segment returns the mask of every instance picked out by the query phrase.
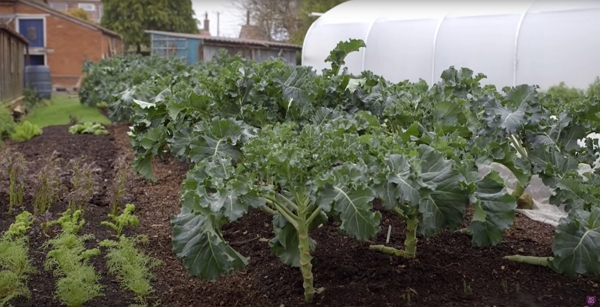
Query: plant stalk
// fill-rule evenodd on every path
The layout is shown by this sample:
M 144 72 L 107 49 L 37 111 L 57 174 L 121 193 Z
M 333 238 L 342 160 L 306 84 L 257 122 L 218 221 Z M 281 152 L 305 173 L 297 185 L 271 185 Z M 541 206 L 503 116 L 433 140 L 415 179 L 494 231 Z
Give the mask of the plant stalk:
M 266 206 L 261 206 L 260 209 L 265 212 L 271 215 L 275 215 L 280 214 L 277 211 L 265 205 Z
M 418 243 L 417 236 L 417 229 L 419 221 L 417 214 L 410 215 L 406 222 L 406 237 L 404 243 L 404 258 L 411 259 L 416 257 L 417 241 Z
M 275 198 L 268 196 L 265 198 L 274 206 L 276 211 L 284 217 L 288 222 L 294 226 L 294 228 L 298 229 L 298 225 L 300 221 L 299 218 L 284 205 L 280 204 Z
M 313 212 L 308 218 L 307 221 L 307 225 L 310 226 L 316 217 L 320 214 L 322 210 L 321 207 L 317 207 Z
M 310 253 L 309 224 L 307 214 L 308 205 L 306 201 L 307 200 L 299 201 L 300 199 L 296 197 L 298 201 L 299 210 L 298 215 L 298 222 L 296 228 L 298 234 L 299 244 L 298 246 L 300 255 L 299 261 L 301 273 L 303 278 L 303 284 L 305 300 L 308 303 L 312 303 L 315 293 L 313 282 L 314 279 L 312 271 L 312 264 L 311 262 L 312 258 Z
M 504 259 L 512 261 L 517 262 L 534 265 L 543 266 L 548 266 L 550 261 L 552 261 L 554 257 L 545 257 L 527 256 L 517 255 L 514 255 L 510 256 L 505 256 Z
M 387 247 L 383 245 L 372 245 L 368 248 L 386 254 L 398 256 L 408 259 L 412 259 L 416 257 L 417 241 L 417 230 L 419 221 L 419 217 L 418 212 L 413 212 L 417 210 L 415 210 L 407 215 L 401 210 L 396 211 L 403 216 L 406 216 L 406 229 L 405 232 L 406 237 L 404 243 L 404 250 L 399 250 L 392 247 Z

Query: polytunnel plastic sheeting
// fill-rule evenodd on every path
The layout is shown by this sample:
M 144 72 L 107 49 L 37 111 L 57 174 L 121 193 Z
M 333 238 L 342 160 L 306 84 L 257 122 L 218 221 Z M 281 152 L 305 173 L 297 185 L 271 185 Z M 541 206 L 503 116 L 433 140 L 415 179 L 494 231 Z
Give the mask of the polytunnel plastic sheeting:
M 306 37 L 303 44 L 302 61 L 308 63 L 313 63 L 311 66 L 319 72 L 326 68 L 330 68 L 330 64 L 325 62 L 325 60 L 340 41 L 345 41 L 349 39 L 360 39 L 367 41 L 369 30 L 374 20 L 380 16 L 382 3 L 367 6 L 357 11 L 352 0 L 341 4 L 335 7 L 336 14 L 330 15 L 326 18 L 321 17 L 311 25 L 308 32 L 318 27 L 318 35 Z M 353 53 L 345 58 L 346 67 L 352 68 L 351 73 L 361 73 L 363 65 L 363 54 L 365 50 L 364 48 L 357 52 Z
M 529 12 L 523 21 L 522 27 L 518 40 L 518 50 L 517 55 L 518 61 L 516 84 L 539 84 L 543 87 L 548 87 L 564 81 L 567 85 L 582 88 L 586 88 L 600 73 L 600 59 L 597 54 L 600 49 L 600 8 L 592 10 L 580 10 L 557 12 L 541 12 L 535 13 Z
M 484 1 L 453 1 L 409 0 L 401 1 L 353 0 L 342 4 L 327 12 L 313 23 L 306 36 L 302 57 L 304 65 L 313 66 L 317 71 L 330 66 L 324 60 L 337 43 L 352 38 L 363 39 L 368 47 L 347 57 L 346 66 L 350 72 L 356 74 L 368 69 L 394 82 L 423 79 L 431 84 L 438 81 L 442 72 L 451 66 L 472 68 L 476 73 L 484 73 L 489 77 L 482 83 L 493 84 L 499 88 L 526 83 L 539 85 L 543 90 L 564 81 L 569 86 L 585 88 L 600 74 L 600 63 L 596 54 L 600 47 L 600 1 L 590 0 Z

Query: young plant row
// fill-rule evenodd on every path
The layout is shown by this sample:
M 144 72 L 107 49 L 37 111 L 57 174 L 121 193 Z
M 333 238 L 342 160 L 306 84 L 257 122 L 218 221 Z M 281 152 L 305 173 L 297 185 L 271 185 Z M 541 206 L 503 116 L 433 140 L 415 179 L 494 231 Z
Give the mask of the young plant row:
M 83 215 L 87 205 L 94 196 L 98 183 L 97 171 L 93 164 L 84 163 L 82 159 L 70 160 L 67 173 L 63 168 L 61 159 L 55 153 L 46 160 L 41 168 L 32 175 L 28 176 L 29 165 L 22 154 L 6 149 L 0 159 L 0 175 L 0 190 L 8 194 L 8 212 L 13 215 L 17 209 L 24 207 L 26 186 L 30 186 L 33 209 L 32 213 L 25 211 L 16 216 L 16 220 L 3 235 L 0 240 L 0 307 L 19 296 L 32 297 L 27 285 L 28 276 L 37 272 L 31 265 L 28 256 L 28 237 L 34 235 L 43 235 L 50 238 L 42 247 L 52 249 L 47 255 L 45 266 L 46 270 L 52 270 L 57 278 L 56 295 L 66 306 L 80 306 L 101 294 L 102 288 L 99 283 L 99 277 L 89 263 L 89 258 L 100 255 L 100 249 L 86 249 L 83 243 L 93 237 L 89 235 L 77 235 L 84 224 Z M 122 157 L 115 162 L 116 175 L 108 192 L 111 206 L 110 220 L 101 223 L 115 231 L 115 240 L 104 240 L 98 244 L 106 249 L 106 259 L 109 272 L 122 282 L 123 288 L 133 292 L 136 296 L 139 306 L 146 306 L 148 295 L 153 291 L 150 282 L 152 275 L 149 271 L 161 262 L 149 257 L 135 247 L 139 244 L 147 242 L 147 238 L 140 236 L 130 238 L 122 234 L 124 227 L 138 225 L 138 219 L 133 213 L 135 208 L 132 204 L 125 205 L 125 195 L 126 183 L 124 161 Z M 53 220 L 50 209 L 60 201 L 68 202 L 68 208 L 59 219 Z M 60 225 L 61 231 L 55 235 L 52 226 L 56 224 Z M 70 179 L 69 184 L 64 184 L 62 175 L 67 175 Z
M 78 235 L 85 223 L 82 211 L 67 209 L 59 219 L 48 222 L 47 226 L 59 225 L 61 230 L 57 235 L 44 243 L 41 248 L 49 249 L 44 264 L 44 269 L 52 272 L 57 278 L 55 295 L 65 305 L 71 307 L 83 306 L 92 299 L 103 295 L 99 276 L 94 267 L 89 261 L 92 257 L 101 256 L 100 248 L 87 249 L 84 242 L 94 239 L 94 235 Z M 105 256 L 108 272 L 120 281 L 123 289 L 131 292 L 136 296 L 137 306 L 148 306 L 148 297 L 154 291 L 151 285 L 152 275 L 151 270 L 162 263 L 159 260 L 152 258 L 137 248 L 137 244 L 148 242 L 145 236 L 128 237 L 122 234 L 123 228 L 130 226 L 135 228 L 138 224 L 138 219 L 133 213 L 135 206 L 128 204 L 121 215 L 108 214 L 110 219 L 101 223 L 114 230 L 116 239 L 105 239 L 97 245 L 107 250 Z M 20 296 L 31 298 L 28 281 L 32 274 L 37 273 L 28 256 L 29 250 L 27 233 L 33 225 L 32 214 L 24 210 L 0 239 L 0 307 Z
M 554 191 L 551 203 L 565 206 L 570 213 L 557 228 L 552 256 L 540 260 L 517 256 L 508 259 L 547 265 L 559 273 L 597 275 L 600 259 L 586 256 L 600 252 L 592 239 L 600 234 L 600 229 L 595 222 L 600 209 L 595 205 L 600 194 L 596 170 L 580 176 L 579 163 L 593 164 L 597 155 L 595 143 L 585 137 L 598 129 L 600 106 L 595 96 L 562 112 L 556 112 L 560 99 L 538 91 L 535 86 L 525 85 L 499 90 L 492 86 L 481 86 L 480 81 L 486 76 L 465 68 L 444 70 L 439 82 L 430 86 L 425 81 L 392 83 L 367 71 L 355 77 L 342 69 L 346 55 L 366 46 L 359 39 L 339 43 L 327 59 L 332 65 L 318 76 L 310 67 L 290 67 L 277 60 L 260 63 L 222 55 L 215 61 L 197 65 L 174 75 L 155 73 L 151 83 L 135 84 L 122 92 L 112 107 L 132 107 L 130 138 L 137 154 L 133 167 L 145 178 L 155 180 L 151 166 L 152 158 L 167 152 L 192 165 L 182 186 L 182 211 L 172 221 L 174 251 L 192 275 L 211 280 L 244 267 L 249 260 L 233 249 L 223 238 L 221 226 L 240 218 L 252 207 L 273 215 L 274 238 L 268 244 L 284 263 L 301 268 L 306 301 L 312 301 L 315 293 L 311 262 L 316 243 L 309 235 L 311 229 L 332 219 L 341 220 L 340 229 L 358 240 L 367 240 L 378 234 L 381 213 L 374 211 L 371 204 L 375 198 L 406 222 L 406 239 L 403 249 L 374 245 L 371 249 L 409 258 L 416 258 L 417 236 L 434 236 L 445 228 L 458 229 L 465 218 L 467 207 L 473 206 L 475 213 L 468 228 L 462 231 L 471 235 L 473 244 L 479 246 L 496 245 L 512 225 L 517 206 L 530 207 L 532 199 L 524 192 L 535 175 Z M 517 187 L 509 190 L 497 171 L 483 172 L 492 165 L 507 168 L 518 180 Z M 577 144 L 580 139 L 586 139 L 584 147 Z

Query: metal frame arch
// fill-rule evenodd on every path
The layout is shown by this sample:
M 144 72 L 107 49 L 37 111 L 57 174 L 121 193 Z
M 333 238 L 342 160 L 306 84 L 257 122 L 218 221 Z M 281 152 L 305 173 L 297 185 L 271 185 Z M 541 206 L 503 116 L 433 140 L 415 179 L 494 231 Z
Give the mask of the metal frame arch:
M 381 19 L 384 15 L 379 15 L 381 16 L 376 17 L 370 24 L 366 32 L 364 42 L 367 47 L 365 48 L 364 49 L 362 57 L 362 60 L 361 71 L 363 71 L 365 70 L 365 66 L 366 56 L 369 49 L 369 45 L 368 43 L 372 29 L 375 23 Z
M 531 9 L 538 1 L 539 0 L 536 0 L 532 2 L 532 3 L 525 11 L 521 16 L 521 17 L 517 26 L 514 43 L 513 62 L 513 78 L 512 87 L 516 86 L 517 73 L 519 61 L 518 62 L 519 39 L 521 31 L 522 24 L 525 18 Z
M 447 16 L 451 14 L 451 12 L 447 12 L 440 20 L 437 26 L 434 36 L 433 40 L 432 53 L 432 58 L 431 79 L 430 84 L 433 84 L 435 81 L 435 75 L 436 61 L 435 61 L 437 46 L 437 40 L 439 31 L 441 27 L 445 20 L 446 20 Z

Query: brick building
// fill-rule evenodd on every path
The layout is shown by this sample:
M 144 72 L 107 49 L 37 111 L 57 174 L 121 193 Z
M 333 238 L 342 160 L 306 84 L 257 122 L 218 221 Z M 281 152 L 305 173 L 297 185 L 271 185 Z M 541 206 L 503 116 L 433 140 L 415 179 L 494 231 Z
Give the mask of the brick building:
M 63 88 L 69 90 L 78 87 L 82 74 L 82 68 L 85 60 L 98 61 L 103 58 L 122 53 L 122 39 L 118 34 L 93 23 L 84 21 L 62 12 L 51 8 L 45 0 L 0 0 L 0 22 L 7 25 L 29 40 L 30 65 L 46 65 L 50 67 L 53 88 Z

